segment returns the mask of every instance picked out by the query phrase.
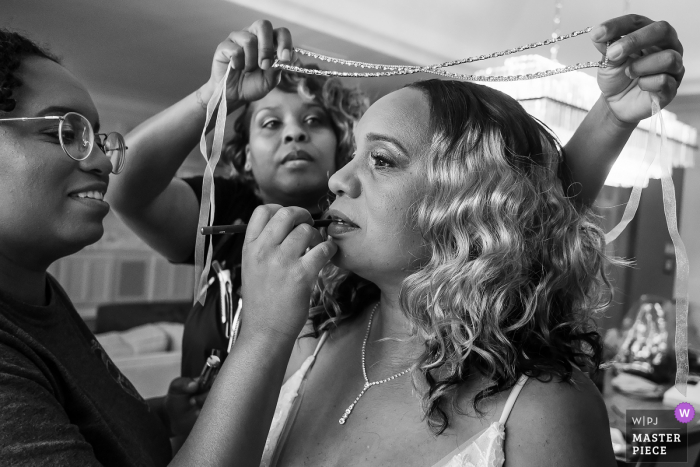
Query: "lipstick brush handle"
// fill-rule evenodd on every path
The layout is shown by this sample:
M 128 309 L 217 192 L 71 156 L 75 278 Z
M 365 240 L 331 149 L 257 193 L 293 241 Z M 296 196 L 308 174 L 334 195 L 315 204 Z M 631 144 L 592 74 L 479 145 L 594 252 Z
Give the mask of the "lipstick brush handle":
M 202 235 L 233 234 L 242 233 L 246 232 L 247 224 L 236 224 L 234 225 L 225 225 L 202 227 L 200 231 Z M 320 227 L 326 227 L 330 225 L 333 221 L 328 219 L 315 220 L 313 227 L 319 228 Z

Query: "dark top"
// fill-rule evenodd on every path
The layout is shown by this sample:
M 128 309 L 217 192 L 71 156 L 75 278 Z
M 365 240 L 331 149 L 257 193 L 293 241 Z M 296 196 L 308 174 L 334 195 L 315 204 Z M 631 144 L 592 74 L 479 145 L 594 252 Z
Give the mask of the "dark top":
M 218 299 L 218 281 L 215 281 L 208 290 L 205 306 L 196 303 L 188 315 L 184 328 L 181 366 L 182 376 L 191 377 L 199 376 L 208 357 L 213 349 L 220 350 L 222 358 L 225 358 L 229 340 L 225 338 L 223 325 L 219 318 Z M 227 225 L 237 223 L 248 223 L 254 211 L 262 202 L 248 185 L 236 178 L 216 177 L 214 185 L 215 203 L 215 216 L 212 225 Z M 213 235 L 213 259 L 221 263 L 223 268 L 229 270 L 231 275 L 233 298 L 232 302 L 235 310 L 240 298 L 240 269 L 244 235 Z M 203 176 L 183 179 L 193 190 L 199 202 L 201 202 L 202 184 Z M 185 263 L 194 264 L 194 245 L 192 254 Z M 212 268 L 208 277 L 217 277 Z
M 172 456 L 167 430 L 132 385 L 118 370 L 81 319 L 63 290 L 52 277 L 48 275 L 47 291 L 50 297 L 48 306 L 26 305 L 0 292 L 0 464 L 36 466 L 42 465 L 63 466 L 165 466 Z

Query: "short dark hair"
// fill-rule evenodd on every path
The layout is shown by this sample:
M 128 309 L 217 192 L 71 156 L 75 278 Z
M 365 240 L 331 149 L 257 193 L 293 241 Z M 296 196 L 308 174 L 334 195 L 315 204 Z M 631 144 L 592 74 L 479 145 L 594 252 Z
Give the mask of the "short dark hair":
M 26 37 L 16 32 L 0 28 L 0 111 L 11 112 L 16 106 L 17 102 L 12 96 L 14 90 L 23 84 L 21 80 L 14 74 L 20 66 L 24 58 L 31 56 L 36 56 L 60 63 L 59 59 L 45 49 Z

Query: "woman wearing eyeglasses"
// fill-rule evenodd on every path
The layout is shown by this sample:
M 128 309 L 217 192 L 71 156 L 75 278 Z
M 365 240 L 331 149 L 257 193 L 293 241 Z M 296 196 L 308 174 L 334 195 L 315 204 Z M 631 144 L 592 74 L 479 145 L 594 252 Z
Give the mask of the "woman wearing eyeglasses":
M 125 146 L 119 133 L 100 134 L 99 116 L 88 92 L 56 59 L 19 34 L 0 30 L 0 465 L 142 466 L 173 465 L 258 465 L 289 354 L 307 316 L 308 296 L 299 307 L 290 303 L 289 313 L 280 319 L 267 310 L 255 310 L 241 331 L 237 348 L 221 370 L 205 408 L 183 448 L 173 460 L 168 436 L 182 433 L 182 426 L 191 427 L 193 412 L 185 386 L 176 380 L 162 407 L 149 406 L 114 365 L 82 321 L 62 288 L 47 272 L 48 265 L 97 241 L 103 234 L 102 222 L 110 207 L 103 199 L 108 187 L 110 173 L 118 173 L 125 164 Z M 300 280 L 308 282 L 308 291 L 319 271 L 336 249 L 322 240 L 315 229 L 282 224 L 280 232 L 298 232 L 283 243 L 263 233 L 250 240 L 251 249 L 263 241 L 267 250 L 277 248 L 284 267 L 298 271 Z M 296 223 L 312 223 L 310 216 L 301 214 Z

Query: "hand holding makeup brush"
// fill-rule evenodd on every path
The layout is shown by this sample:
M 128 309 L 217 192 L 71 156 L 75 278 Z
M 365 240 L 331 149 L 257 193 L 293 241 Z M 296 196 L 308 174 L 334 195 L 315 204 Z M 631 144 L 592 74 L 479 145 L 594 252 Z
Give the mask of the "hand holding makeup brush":
M 317 229 L 311 226 L 312 218 L 308 211 L 297 207 L 282 207 L 278 205 L 263 205 L 255 210 L 246 230 L 242 261 L 242 289 L 243 309 L 241 332 L 270 333 L 296 338 L 307 319 L 311 291 L 320 271 L 337 251 L 337 246 L 330 240 L 324 241 Z

